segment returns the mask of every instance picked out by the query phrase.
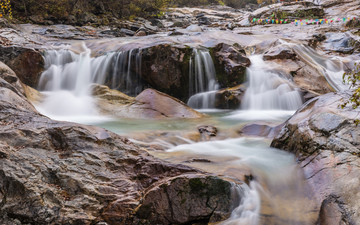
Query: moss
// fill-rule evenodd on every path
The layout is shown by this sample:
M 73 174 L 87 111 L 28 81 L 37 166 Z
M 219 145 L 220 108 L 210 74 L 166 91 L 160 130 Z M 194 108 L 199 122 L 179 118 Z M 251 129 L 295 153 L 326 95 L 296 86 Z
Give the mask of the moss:
M 191 189 L 191 191 L 196 193 L 201 192 L 205 189 L 206 189 L 208 185 L 204 182 L 203 183 L 201 178 L 193 178 L 189 180 L 189 185 Z

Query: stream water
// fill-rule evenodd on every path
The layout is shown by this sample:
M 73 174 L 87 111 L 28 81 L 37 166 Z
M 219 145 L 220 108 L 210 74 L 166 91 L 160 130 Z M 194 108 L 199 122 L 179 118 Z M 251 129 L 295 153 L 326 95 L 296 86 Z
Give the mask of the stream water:
M 117 52 L 110 52 L 102 56 L 92 57 L 89 49 L 83 45 L 83 53 L 76 54 L 68 50 L 48 51 L 45 56 L 46 62 L 46 69 L 41 78 L 39 88 L 46 96 L 45 101 L 37 106 L 38 110 L 54 119 L 73 121 L 103 127 L 120 134 L 131 136 L 135 133 L 146 133 L 150 134 L 154 131 L 169 133 L 173 131 L 182 132 L 196 131 L 196 127 L 203 124 L 216 126 L 219 130 L 240 129 L 244 124 L 264 122 L 274 125 L 281 124 L 293 114 L 303 103 L 301 94 L 288 77 L 278 73 L 270 68 L 260 55 L 250 56 L 251 66 L 247 69 L 248 83 L 241 108 L 234 111 L 214 110 L 214 98 L 217 88 L 215 69 L 209 51 L 199 48 L 194 48 L 189 67 L 189 90 L 190 98 L 187 104 L 208 113 L 211 117 L 195 120 L 134 120 L 106 117 L 99 114 L 92 99 L 90 87 L 92 83 L 105 84 L 133 96 L 142 91 L 141 74 L 141 49 Z M 221 177 L 234 179 L 239 181 L 238 191 L 242 193 L 242 198 L 229 219 L 221 223 L 228 225 L 287 224 L 285 225 L 310 224 L 315 223 L 316 217 L 312 194 L 307 185 L 300 168 L 298 168 L 293 155 L 270 147 L 270 140 L 265 138 L 241 137 L 203 142 L 197 142 L 181 137 L 183 145 L 159 140 L 168 149 L 164 151 L 154 151 L 150 153 L 162 159 L 191 166 L 217 175 Z M 300 46 L 294 47 L 305 60 L 324 71 L 329 82 L 336 89 L 342 89 L 339 80 L 341 67 L 333 61 L 329 61 L 310 50 Z

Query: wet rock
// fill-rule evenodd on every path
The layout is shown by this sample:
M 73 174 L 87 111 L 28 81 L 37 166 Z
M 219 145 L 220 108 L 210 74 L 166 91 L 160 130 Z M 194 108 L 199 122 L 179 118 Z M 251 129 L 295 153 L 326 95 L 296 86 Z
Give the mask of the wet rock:
M 152 221 L 156 224 L 191 224 L 198 223 L 205 224 L 229 217 L 229 216 L 234 206 L 231 206 L 232 190 L 231 186 L 227 183 L 215 177 L 202 177 L 194 176 L 190 178 L 178 177 L 171 180 L 148 191 L 145 195 L 141 206 L 137 209 L 136 214 L 138 218 Z M 199 198 L 204 199 L 199 201 Z
M 177 20 L 172 22 L 174 23 L 170 26 L 173 27 L 187 28 L 185 27 L 189 26 L 189 22 L 187 21 L 181 20 Z
M 199 118 L 204 116 L 200 113 L 194 110 L 189 107 L 184 103 L 175 98 L 160 92 L 153 89 L 146 89 L 135 98 L 135 100 L 145 105 L 140 107 L 147 111 L 144 112 L 148 117 L 153 118 L 158 118 L 162 117 L 171 118 Z
M 246 81 L 246 68 L 250 66 L 250 60 L 246 56 L 245 50 L 240 46 L 236 44 L 234 45 L 230 45 L 222 43 L 214 47 L 212 50 L 218 83 L 224 88 L 231 87 L 241 84 Z
M 324 50 L 329 51 L 337 52 L 346 54 L 350 54 L 354 53 L 355 49 L 359 49 L 360 47 L 360 42 L 349 36 L 349 34 L 343 33 L 327 33 L 326 35 L 327 39 L 323 44 L 323 46 Z
M 208 125 L 204 125 L 197 127 L 198 130 L 201 135 L 202 139 L 202 140 L 207 141 L 211 139 L 211 137 L 216 137 L 218 132 L 218 129 L 216 127 Z
M 297 112 L 293 117 L 288 120 L 278 136 L 272 142 L 271 146 L 289 151 L 295 153 L 309 183 L 316 194 L 318 205 L 322 205 L 319 215 L 319 224 L 340 224 L 336 222 L 341 220 L 343 224 L 356 224 L 356 221 L 360 221 L 359 205 L 360 201 L 360 196 L 357 194 L 360 183 L 360 168 L 357 166 L 360 162 L 360 130 L 353 120 L 360 119 L 360 108 L 354 110 L 351 106 L 343 109 L 339 107 L 343 100 L 349 98 L 348 94 L 344 93 L 331 93 L 316 98 L 307 103 L 301 108 Z
M 295 60 L 297 55 L 296 54 L 293 49 L 285 45 L 279 45 L 272 48 L 265 52 L 263 57 L 265 61 L 266 60 L 284 59 L 288 59 Z
M 100 34 L 112 36 L 117 37 L 124 37 L 126 36 L 125 33 L 121 32 L 121 30 L 119 29 L 107 29 L 109 30 L 104 30 L 100 31 Z
M 135 31 L 129 30 L 130 29 L 121 28 L 120 31 L 121 32 L 125 34 L 126 35 L 130 36 L 134 36 L 135 35 Z
M 142 66 L 141 64 L 142 73 L 141 73 L 143 80 L 149 84 L 153 88 L 177 98 L 185 102 L 189 96 L 189 87 L 188 89 L 189 81 L 188 73 L 189 69 L 189 61 L 192 54 L 192 49 L 184 47 L 177 47 L 166 44 L 163 44 L 148 48 L 142 50 Z
M 231 188 L 235 183 L 209 176 L 189 167 L 167 163 L 154 158 L 127 139 L 100 128 L 64 122 L 53 121 L 47 117 L 40 115 L 22 94 L 24 91 L 11 76 L 11 71 L 3 69 L 0 72 L 0 202 L 0 224 L 136 224 L 140 222 L 147 224 L 157 224 L 160 220 L 164 224 L 180 221 L 184 223 L 210 220 L 214 222 L 227 218 L 234 207 L 242 196 L 233 197 Z M 170 222 L 165 220 L 169 214 L 174 214 Z M 172 198 L 161 198 L 167 193 Z M 166 201 L 172 201 L 166 206 Z
M 139 29 L 135 34 L 134 36 L 146 36 L 147 34 L 145 29 Z
M 0 61 L 2 61 L 10 67 L 17 75 L 23 83 L 28 85 L 31 87 L 36 88 L 41 74 L 43 72 L 44 64 L 44 59 L 40 51 L 32 49 L 19 47 L 0 47 Z
M 149 20 L 152 26 L 155 26 L 159 28 L 164 28 L 164 25 L 161 20 L 154 18 L 152 18 Z
M 187 27 L 186 30 L 190 32 L 203 32 L 203 30 L 200 26 L 196 25 L 191 25 Z
M 320 44 L 318 43 L 320 43 L 326 40 L 326 36 L 320 33 L 321 34 L 315 34 L 311 37 L 313 38 L 308 41 L 308 45 L 314 49 Z
M 237 86 L 232 88 L 228 88 L 218 91 L 215 96 L 215 107 L 221 109 L 239 109 L 241 105 L 242 98 L 245 93 L 246 89 L 243 85 L 239 85 Z
M 192 109 L 179 100 L 160 92 L 152 89 L 146 89 L 135 98 L 126 95 L 116 90 L 110 89 L 106 86 L 94 84 L 92 87 L 93 96 L 97 99 L 96 103 L 100 111 L 105 114 L 123 118 L 202 118 L 204 115 Z
M 171 36 L 177 36 L 184 35 L 184 33 L 180 32 L 175 30 L 175 31 L 170 32 L 168 35 Z
M 277 126 L 273 126 L 265 124 L 251 124 L 243 127 L 239 132 L 240 133 L 244 135 L 253 136 L 263 137 L 271 139 L 277 136 L 280 132 L 283 126 L 283 124 Z

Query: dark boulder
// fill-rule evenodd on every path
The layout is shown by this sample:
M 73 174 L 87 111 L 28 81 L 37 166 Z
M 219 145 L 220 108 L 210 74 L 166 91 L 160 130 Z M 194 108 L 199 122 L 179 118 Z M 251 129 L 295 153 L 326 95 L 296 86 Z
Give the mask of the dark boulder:
M 184 101 L 189 97 L 189 79 L 188 75 L 189 71 L 189 61 L 192 54 L 192 49 L 184 47 L 178 47 L 172 46 L 168 44 L 163 44 L 147 48 L 142 50 L 142 63 L 141 68 L 142 70 L 141 75 L 144 81 L 148 83 L 151 87 L 155 89 L 170 95 Z
M 44 59 L 40 51 L 28 48 L 18 47 L 13 46 L 11 47 L 0 47 L 0 60 L 10 67 L 17 75 L 21 81 L 25 84 L 34 88 L 37 86 L 40 76 L 43 71 L 44 67 Z
M 216 70 L 216 74 L 218 82 L 222 88 L 233 87 L 240 84 L 246 81 L 246 68 L 250 66 L 251 62 L 246 56 L 245 50 L 240 46 L 236 44 L 230 45 L 224 43 L 220 43 L 212 49 L 212 53 Z

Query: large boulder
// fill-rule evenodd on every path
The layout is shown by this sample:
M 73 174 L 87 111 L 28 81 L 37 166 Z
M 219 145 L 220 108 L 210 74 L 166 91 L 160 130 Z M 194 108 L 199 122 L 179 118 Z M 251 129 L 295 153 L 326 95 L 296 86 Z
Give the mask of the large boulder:
M 139 224 L 167 224 L 179 222 L 188 224 L 199 221 L 219 221 L 229 216 L 240 197 L 234 198 L 232 190 L 234 183 L 210 176 L 189 167 L 171 164 L 157 159 L 125 138 L 100 128 L 71 123 L 54 121 L 38 113 L 23 95 L 24 91 L 18 81 L 8 77 L 14 72 L 3 66 L 0 75 L 0 224 Z M 168 205 L 163 197 L 166 192 L 172 197 Z M 178 215 L 176 209 L 182 209 Z
M 189 69 L 189 61 L 192 54 L 192 48 L 183 48 L 172 46 L 168 44 L 162 44 L 147 48 L 142 50 L 142 58 L 141 73 L 143 80 L 147 82 L 151 87 L 155 89 L 168 94 L 181 100 L 185 101 L 189 96 L 189 79 L 188 75 Z
M 250 66 L 251 62 L 246 56 L 245 50 L 240 46 L 236 44 L 230 45 L 224 43 L 220 43 L 212 49 L 212 55 L 213 55 L 216 72 L 217 79 L 220 86 L 224 88 L 233 87 L 240 84 L 244 83 L 246 80 L 246 68 Z
M 36 88 L 41 74 L 44 68 L 44 59 L 40 51 L 28 48 L 18 47 L 14 46 L 8 47 L 0 47 L 0 61 L 2 61 L 12 69 L 17 75 L 23 83 L 31 87 Z
M 204 115 L 194 110 L 179 100 L 166 94 L 160 92 L 153 89 L 147 89 L 142 92 L 135 98 L 122 93 L 119 91 L 110 89 L 106 86 L 103 85 L 93 84 L 92 89 L 92 93 L 96 100 L 96 103 L 101 113 L 108 115 L 125 118 L 146 118 L 150 119 L 171 118 L 199 118 L 204 117 Z
M 355 120 L 360 118 L 360 108 L 354 110 L 350 105 L 342 110 L 339 106 L 343 100 L 349 97 L 346 93 L 331 93 L 316 98 L 308 102 L 291 118 L 287 122 L 279 134 L 273 141 L 271 146 L 289 151 L 295 153 L 298 159 L 299 164 L 304 170 L 305 176 L 317 197 L 317 201 L 320 209 L 319 214 L 318 224 L 357 224 L 360 220 L 360 194 L 359 190 L 360 182 L 360 130 L 359 126 L 355 124 Z

